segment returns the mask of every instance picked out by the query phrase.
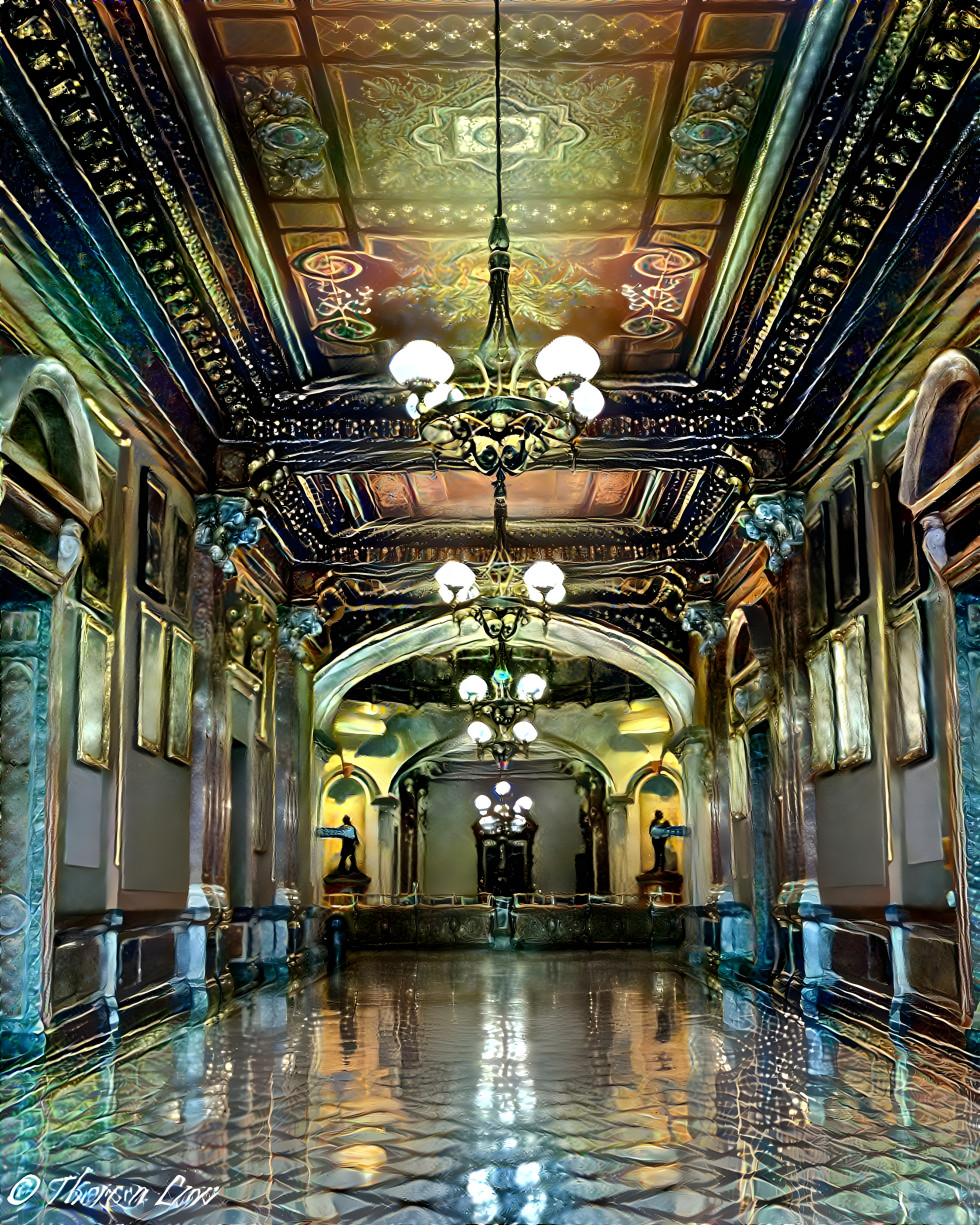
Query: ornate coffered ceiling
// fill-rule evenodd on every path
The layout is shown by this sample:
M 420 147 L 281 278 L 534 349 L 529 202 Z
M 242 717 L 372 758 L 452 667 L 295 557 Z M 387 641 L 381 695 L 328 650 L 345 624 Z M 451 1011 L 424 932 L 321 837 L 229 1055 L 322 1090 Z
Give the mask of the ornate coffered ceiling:
M 508 0 L 503 9 L 503 192 L 513 240 L 513 303 L 519 334 L 531 346 L 560 330 L 582 334 L 602 351 L 606 373 L 663 371 L 682 367 L 699 331 L 766 125 L 809 4 L 789 2 Z M 482 0 L 313 0 L 261 1 L 209 0 L 186 7 L 195 38 L 233 136 L 268 238 L 291 285 L 302 324 L 330 365 L 343 370 L 352 357 L 385 356 L 391 345 L 425 334 L 465 352 L 481 334 L 486 314 L 486 242 L 493 205 L 492 5 Z
M 15 348 L 77 354 L 165 452 L 205 486 L 263 501 L 270 564 L 292 598 L 360 611 L 331 628 L 335 645 L 398 618 L 431 616 L 433 566 L 451 552 L 478 562 L 491 550 L 490 489 L 465 471 L 433 471 L 385 365 L 393 345 L 418 335 L 470 350 L 485 323 L 486 241 L 493 196 L 490 163 L 491 4 L 483 0 L 118 0 L 12 0 L 0 5 L 0 272 L 13 265 L 21 281 L 0 281 L 0 301 Z M 515 559 L 553 555 L 568 571 L 569 606 L 682 654 L 686 640 L 663 615 L 709 585 L 740 547 L 731 525 L 751 491 L 800 486 L 854 428 L 895 392 L 893 377 L 935 319 L 937 283 L 964 287 L 942 307 L 945 328 L 963 328 L 975 301 L 976 107 L 980 6 L 973 0 L 604 0 L 504 0 L 504 190 L 513 241 L 515 317 L 528 347 L 561 328 L 579 332 L 602 349 L 605 411 L 580 440 L 575 469 L 550 467 L 511 485 L 510 536 Z

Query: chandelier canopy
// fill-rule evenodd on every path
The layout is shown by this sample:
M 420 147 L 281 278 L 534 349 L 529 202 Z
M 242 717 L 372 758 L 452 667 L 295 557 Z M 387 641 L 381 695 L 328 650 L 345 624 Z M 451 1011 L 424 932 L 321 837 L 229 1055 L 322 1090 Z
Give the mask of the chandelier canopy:
M 605 397 L 591 381 L 601 367 L 598 351 L 576 336 L 560 336 L 546 344 L 533 359 L 537 377 L 525 374 L 529 355 L 519 344 L 509 304 L 510 238 L 503 210 L 502 163 L 500 0 L 494 2 L 496 209 L 489 237 L 489 311 L 486 331 L 472 358 L 472 370 L 454 380 L 456 365 L 452 356 L 430 339 L 413 340 L 395 353 L 388 367 L 393 378 L 410 391 L 405 404 L 408 415 L 419 422 L 419 437 L 438 458 L 467 464 L 490 476 L 518 475 L 543 456 L 572 451 L 585 425 L 602 411 Z

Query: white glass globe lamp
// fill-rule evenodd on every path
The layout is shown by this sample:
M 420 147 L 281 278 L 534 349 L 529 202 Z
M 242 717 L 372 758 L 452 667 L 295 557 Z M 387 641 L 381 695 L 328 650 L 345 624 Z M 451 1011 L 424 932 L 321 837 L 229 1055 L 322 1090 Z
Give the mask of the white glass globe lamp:
M 602 412 L 605 404 L 603 393 L 591 382 L 584 382 L 571 393 L 571 404 L 574 412 L 587 420 L 591 421 Z
M 547 686 L 546 681 L 540 676 L 533 673 L 522 675 L 517 681 L 516 692 L 519 699 L 523 701 L 537 702 L 543 697 Z
M 453 603 L 458 600 L 467 600 L 475 598 L 478 594 L 473 570 L 464 563 L 455 560 L 446 562 L 436 571 L 435 580 L 439 587 L 440 598 L 447 603 Z
M 401 384 L 407 386 L 448 384 L 454 370 L 454 363 L 452 357 L 437 345 L 427 340 L 416 340 L 409 343 L 395 353 L 389 364 L 389 370 L 393 378 Z
M 570 402 L 570 398 L 567 392 L 557 385 L 553 385 L 547 389 L 544 399 L 562 409 L 568 409 Z
M 522 796 L 516 800 L 513 806 L 515 812 L 521 812 L 529 810 L 533 805 L 533 800 L 527 796 Z
M 570 378 L 586 381 L 591 379 L 598 371 L 600 366 L 600 358 L 598 353 L 593 347 L 576 336 L 560 336 L 548 344 L 536 355 L 535 364 L 540 375 L 547 383 L 555 383 L 564 378 Z
M 530 599 L 537 603 L 556 604 L 564 594 L 564 573 L 554 562 L 538 561 L 529 566 L 522 577 Z
M 470 723 L 467 729 L 467 734 L 474 743 L 480 745 L 488 743 L 492 738 L 493 734 L 492 730 L 488 724 L 479 720 Z
M 477 810 L 481 813 L 485 813 L 489 812 L 492 802 L 489 796 L 482 794 L 474 798 L 474 804 Z
M 458 690 L 460 697 L 465 701 L 472 704 L 483 700 L 487 696 L 488 688 L 486 680 L 481 676 L 474 674 L 463 679 L 460 683 Z
M 493 791 L 496 796 L 501 797 L 509 794 L 512 788 L 510 783 L 506 781 L 501 781 L 493 786 Z
M 516 740 L 525 744 L 530 744 L 536 739 L 538 734 L 536 729 L 533 724 L 526 720 L 522 720 L 515 724 L 511 732 Z

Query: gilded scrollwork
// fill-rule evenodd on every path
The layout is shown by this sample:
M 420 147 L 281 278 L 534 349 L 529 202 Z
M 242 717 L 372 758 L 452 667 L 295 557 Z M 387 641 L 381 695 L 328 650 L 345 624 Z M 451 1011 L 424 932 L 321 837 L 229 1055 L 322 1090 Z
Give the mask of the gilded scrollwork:
M 742 149 L 748 136 L 769 65 L 737 62 L 700 64 L 697 82 L 684 109 L 682 120 L 670 131 L 673 150 L 666 186 L 668 191 L 686 194 L 723 194 L 731 190 Z
M 325 153 L 328 138 L 319 121 L 313 101 L 309 83 L 299 70 L 282 68 L 236 67 L 230 72 L 241 109 L 248 125 L 253 149 L 269 191 L 276 196 L 316 197 L 330 194 L 332 181 Z

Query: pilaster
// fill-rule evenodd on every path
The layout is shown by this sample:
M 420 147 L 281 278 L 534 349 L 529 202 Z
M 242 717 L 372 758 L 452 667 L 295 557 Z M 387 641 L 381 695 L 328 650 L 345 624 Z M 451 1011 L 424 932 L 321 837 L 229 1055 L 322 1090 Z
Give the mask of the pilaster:
M 397 837 L 399 825 L 400 804 L 399 797 L 388 794 L 379 796 L 371 801 L 377 812 L 379 878 L 377 891 L 382 894 L 391 894 L 397 892 L 398 881 L 395 874 Z

